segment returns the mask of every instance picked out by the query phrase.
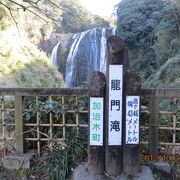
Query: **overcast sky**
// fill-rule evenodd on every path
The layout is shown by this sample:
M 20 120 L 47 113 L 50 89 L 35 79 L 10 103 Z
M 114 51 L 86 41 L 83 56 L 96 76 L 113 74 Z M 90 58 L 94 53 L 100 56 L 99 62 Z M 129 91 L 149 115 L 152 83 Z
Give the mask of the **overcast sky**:
M 112 15 L 114 5 L 120 2 L 122 0 L 79 0 L 80 3 L 84 6 L 91 12 L 94 14 L 102 16 L 106 16 L 111 17 L 111 13 Z

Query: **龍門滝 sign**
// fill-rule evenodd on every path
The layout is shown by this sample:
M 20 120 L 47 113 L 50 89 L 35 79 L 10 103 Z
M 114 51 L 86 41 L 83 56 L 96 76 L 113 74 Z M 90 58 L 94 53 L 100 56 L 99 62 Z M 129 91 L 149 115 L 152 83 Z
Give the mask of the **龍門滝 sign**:
M 103 102 L 103 98 L 95 98 L 91 97 L 90 100 L 90 145 L 101 146 L 103 146 L 103 110 L 104 106 Z
M 121 145 L 122 141 L 121 139 L 122 137 L 122 89 L 123 71 L 123 66 L 121 65 L 110 65 L 109 68 L 109 116 L 108 125 L 109 123 L 108 132 L 108 145 Z
M 139 144 L 139 123 L 140 105 L 139 100 L 140 102 L 140 97 L 138 96 L 127 96 L 126 99 L 126 144 Z

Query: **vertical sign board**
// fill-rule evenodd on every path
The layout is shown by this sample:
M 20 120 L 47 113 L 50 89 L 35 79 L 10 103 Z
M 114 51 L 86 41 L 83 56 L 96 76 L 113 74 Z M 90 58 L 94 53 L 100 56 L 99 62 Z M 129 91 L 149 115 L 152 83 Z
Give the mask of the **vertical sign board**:
M 122 95 L 123 97 L 122 90 L 123 72 L 123 65 L 109 65 L 109 116 L 108 139 L 108 145 L 121 145 L 122 141 L 121 139 L 122 137 Z
M 139 144 L 139 124 L 140 108 L 140 97 L 138 96 L 127 96 L 126 99 L 126 144 Z
M 103 110 L 104 106 L 103 102 L 103 98 L 95 98 L 91 97 L 90 100 L 90 145 L 99 146 L 103 146 L 103 115 Z

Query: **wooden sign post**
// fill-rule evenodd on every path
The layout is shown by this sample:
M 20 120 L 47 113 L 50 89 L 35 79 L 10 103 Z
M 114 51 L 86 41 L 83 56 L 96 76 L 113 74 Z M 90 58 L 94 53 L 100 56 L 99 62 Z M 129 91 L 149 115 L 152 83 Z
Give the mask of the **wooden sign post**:
M 112 176 L 116 176 L 121 174 L 122 168 L 122 113 L 123 81 L 122 83 L 123 77 L 123 71 L 124 55 L 125 45 L 123 41 L 120 37 L 116 36 L 111 36 L 108 40 L 107 42 L 108 46 L 108 59 L 106 71 L 106 78 L 107 82 L 106 89 L 106 108 L 105 112 L 106 122 L 106 142 L 105 165 L 105 170 L 108 175 Z
M 122 98 L 123 96 L 122 91 L 123 83 L 122 85 L 123 77 L 123 65 L 109 65 L 109 112 L 108 131 L 108 144 L 109 146 L 122 145 L 122 115 Z
M 134 72 L 132 71 L 128 71 L 125 73 L 124 82 L 124 91 L 126 104 L 125 105 L 125 115 L 123 118 L 124 123 L 123 121 L 124 130 L 123 134 L 125 138 L 123 139 L 124 143 L 123 148 L 123 170 L 126 174 L 130 175 L 134 175 L 138 173 L 140 168 L 139 161 L 139 140 L 140 112 L 140 95 L 141 81 L 140 77 Z
M 88 157 L 88 172 L 92 175 L 100 175 L 104 173 L 104 166 L 105 162 L 104 147 L 104 104 L 105 90 L 105 86 L 106 82 L 104 74 L 100 72 L 93 72 L 90 78 L 89 85 L 89 136 Z

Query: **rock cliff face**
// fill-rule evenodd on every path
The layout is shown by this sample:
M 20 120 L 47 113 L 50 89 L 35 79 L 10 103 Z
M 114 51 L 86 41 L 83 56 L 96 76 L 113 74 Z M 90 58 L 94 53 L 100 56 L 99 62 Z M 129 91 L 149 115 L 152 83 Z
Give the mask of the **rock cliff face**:
M 51 59 L 52 64 L 59 67 L 59 69 L 64 75 L 65 83 L 66 83 L 68 87 L 74 87 L 82 85 L 86 82 L 87 82 L 89 76 L 93 71 L 97 71 L 105 72 L 106 70 L 107 52 L 107 38 L 111 36 L 116 34 L 116 29 L 110 28 L 95 28 L 76 34 L 74 34 L 67 45 L 66 50 L 63 46 L 62 42 L 59 42 L 54 48 L 52 52 Z
M 62 47 L 62 48 L 66 49 L 68 41 L 71 39 L 74 34 L 72 33 L 63 34 L 57 33 L 52 33 L 49 39 L 46 39 L 46 40 L 42 38 L 40 44 L 39 43 L 39 48 L 48 53 L 49 54 L 51 54 L 52 51 L 55 46 L 60 42 L 60 43 Z

